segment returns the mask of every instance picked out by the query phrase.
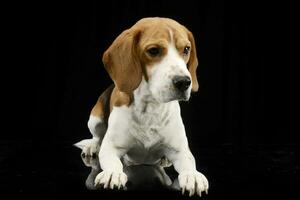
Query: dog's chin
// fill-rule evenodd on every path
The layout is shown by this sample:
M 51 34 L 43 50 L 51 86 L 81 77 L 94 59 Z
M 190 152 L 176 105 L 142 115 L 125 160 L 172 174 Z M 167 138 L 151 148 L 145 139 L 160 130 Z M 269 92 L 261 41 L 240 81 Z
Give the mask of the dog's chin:
M 188 96 L 186 95 L 178 99 L 180 101 L 189 101 L 190 97 L 190 95 Z
M 167 103 L 173 101 L 188 101 L 190 98 L 191 91 L 189 90 L 187 90 L 183 92 L 175 90 L 166 90 L 164 91 L 158 91 L 152 92 L 152 96 L 158 104 L 159 103 Z
M 190 94 L 184 93 L 177 93 L 172 95 L 171 95 L 167 97 L 161 98 L 159 101 L 162 103 L 166 103 L 177 100 L 178 101 L 188 101 L 190 98 Z
M 190 95 L 186 94 L 181 94 L 177 95 L 177 98 L 175 98 L 179 101 L 188 101 L 190 99 Z

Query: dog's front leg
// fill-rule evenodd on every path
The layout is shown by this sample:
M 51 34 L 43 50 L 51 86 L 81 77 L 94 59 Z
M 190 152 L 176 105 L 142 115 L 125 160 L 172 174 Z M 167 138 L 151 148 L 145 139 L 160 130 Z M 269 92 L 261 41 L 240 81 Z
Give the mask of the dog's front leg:
M 96 176 L 95 181 L 95 185 L 101 185 L 105 188 L 109 188 L 111 189 L 116 188 L 120 189 L 122 187 L 124 188 L 127 181 L 127 175 L 123 171 L 123 167 L 122 163 L 120 159 L 126 153 L 129 148 L 130 142 L 130 137 L 128 134 L 128 117 L 126 117 L 128 110 L 127 108 L 118 107 L 114 108 L 110 116 L 108 124 L 108 128 L 103 140 L 99 153 L 99 160 L 101 168 L 103 171 Z
M 120 189 L 122 187 L 124 188 L 127 181 L 127 176 L 123 171 L 123 166 L 121 162 L 120 157 L 125 153 L 123 149 L 116 147 L 112 142 L 108 141 L 103 142 L 99 153 L 99 157 L 100 165 L 103 171 L 96 176 L 95 181 L 95 185 L 103 185 L 104 188 L 108 188 L 112 189 L 116 187 L 116 188 Z
M 208 182 L 205 176 L 201 173 L 196 170 L 196 167 L 195 160 L 186 142 L 186 144 L 182 144 L 180 148 L 176 149 L 172 149 L 172 150 L 168 152 L 167 156 L 173 164 L 175 169 L 179 174 L 178 179 L 179 185 L 182 190 L 183 195 L 186 189 L 189 193 L 189 196 L 193 196 L 196 192 L 199 196 L 201 196 L 201 192 L 205 191 L 207 194 L 208 188 Z

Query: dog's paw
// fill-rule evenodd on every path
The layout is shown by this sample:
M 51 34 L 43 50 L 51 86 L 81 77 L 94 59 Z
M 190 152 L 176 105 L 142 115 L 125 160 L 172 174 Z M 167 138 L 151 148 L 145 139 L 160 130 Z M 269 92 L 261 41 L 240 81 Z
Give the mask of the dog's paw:
M 121 188 L 125 188 L 125 185 L 127 181 L 127 175 L 123 172 L 104 171 L 103 171 L 97 175 L 94 182 L 95 182 L 95 186 L 99 186 L 99 185 L 106 189 L 107 188 L 113 189 L 115 188 L 119 189 Z
M 96 157 L 98 155 L 100 147 L 100 144 L 99 139 L 95 138 L 91 138 L 93 139 L 86 139 L 79 142 L 75 144 L 74 145 L 82 149 L 82 151 L 81 155 L 83 158 L 88 157 Z
M 93 140 L 83 148 L 82 151 L 81 155 L 84 157 L 86 156 L 88 157 L 90 156 L 95 157 L 97 156 L 99 152 L 100 146 L 98 142 L 98 141 Z
M 189 196 L 191 196 L 195 194 L 196 192 L 200 197 L 201 195 L 201 193 L 205 191 L 207 195 L 209 186 L 208 181 L 205 176 L 201 173 L 197 171 L 186 171 L 181 173 L 180 173 L 178 177 L 179 185 L 182 191 L 182 194 L 184 194 L 186 190 L 187 191 L 189 192 Z

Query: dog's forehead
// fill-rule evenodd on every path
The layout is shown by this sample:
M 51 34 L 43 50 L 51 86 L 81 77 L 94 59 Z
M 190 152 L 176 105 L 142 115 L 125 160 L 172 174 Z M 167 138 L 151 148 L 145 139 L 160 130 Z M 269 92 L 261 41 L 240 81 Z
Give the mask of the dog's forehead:
M 153 42 L 151 43 L 159 42 L 163 40 L 169 43 L 173 40 L 175 42 L 182 40 L 188 40 L 188 37 L 186 29 L 180 24 L 177 22 L 171 19 L 165 18 L 146 18 L 137 22 L 133 27 L 141 31 L 142 32 L 141 37 L 141 42 L 145 44 Z

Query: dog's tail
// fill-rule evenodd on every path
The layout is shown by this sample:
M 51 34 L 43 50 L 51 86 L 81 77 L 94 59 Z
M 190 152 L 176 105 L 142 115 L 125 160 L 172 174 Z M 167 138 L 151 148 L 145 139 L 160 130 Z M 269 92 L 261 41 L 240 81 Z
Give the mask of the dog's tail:
M 90 144 L 92 139 L 86 139 L 82 140 L 72 145 L 78 148 L 82 149 L 86 146 Z

